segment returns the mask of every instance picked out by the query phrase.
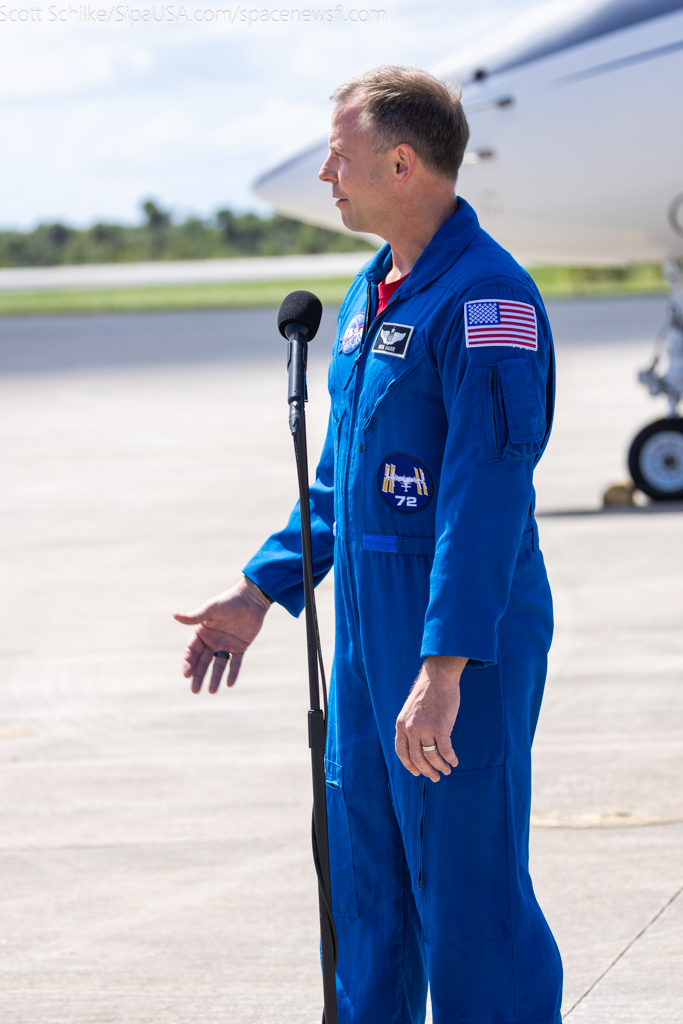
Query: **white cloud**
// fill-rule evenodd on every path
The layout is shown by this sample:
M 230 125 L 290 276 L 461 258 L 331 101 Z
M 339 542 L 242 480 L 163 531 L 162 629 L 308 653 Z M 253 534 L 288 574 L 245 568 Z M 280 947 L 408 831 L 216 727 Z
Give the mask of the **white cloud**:
M 359 71 L 385 62 L 432 66 L 458 48 L 468 34 L 532 4 L 534 0 L 480 0 L 476 8 L 466 1 L 415 4 L 406 0 L 391 0 L 384 4 L 386 23 L 265 24 L 245 25 L 184 23 L 115 24 L 116 13 L 108 25 L 47 22 L 49 8 L 42 8 L 42 23 L 11 24 L 0 20 L 0 98 L 1 174 L 0 225 L 22 225 L 56 219 L 85 224 L 96 218 L 137 219 L 139 201 L 150 194 L 176 209 L 207 214 L 221 205 L 258 207 L 249 186 L 256 175 L 280 156 L 325 133 L 329 114 L 328 95 L 337 84 Z M 209 4 L 186 4 L 188 17 Z M 129 5 L 113 9 L 125 13 Z

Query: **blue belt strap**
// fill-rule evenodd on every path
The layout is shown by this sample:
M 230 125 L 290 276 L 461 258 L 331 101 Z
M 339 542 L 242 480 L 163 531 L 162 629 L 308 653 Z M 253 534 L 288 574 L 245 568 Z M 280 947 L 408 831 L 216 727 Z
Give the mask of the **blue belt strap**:
M 434 557 L 435 551 L 435 538 L 399 536 L 363 534 L 363 549 L 366 550 L 393 553 L 422 554 Z M 520 549 L 536 548 L 536 541 L 534 528 L 533 526 L 523 534 Z
M 425 554 L 433 557 L 435 552 L 435 539 L 427 537 L 416 537 L 363 534 L 363 549 L 367 550 L 394 553 Z

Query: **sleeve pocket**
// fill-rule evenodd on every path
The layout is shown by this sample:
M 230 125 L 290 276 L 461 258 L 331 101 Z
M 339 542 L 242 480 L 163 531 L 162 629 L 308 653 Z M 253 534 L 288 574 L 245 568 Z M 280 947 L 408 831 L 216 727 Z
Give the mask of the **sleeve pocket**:
M 541 451 L 545 426 L 543 405 L 538 396 L 531 367 L 525 358 L 503 360 L 493 365 L 470 367 L 470 381 L 474 442 L 477 463 L 484 463 L 502 460 L 521 460 L 533 457 Z
M 504 417 L 499 434 L 502 458 L 526 458 L 540 453 L 544 432 L 544 414 L 536 390 L 531 367 L 526 359 L 517 359 L 502 360 L 495 366 L 502 393 L 502 409 Z

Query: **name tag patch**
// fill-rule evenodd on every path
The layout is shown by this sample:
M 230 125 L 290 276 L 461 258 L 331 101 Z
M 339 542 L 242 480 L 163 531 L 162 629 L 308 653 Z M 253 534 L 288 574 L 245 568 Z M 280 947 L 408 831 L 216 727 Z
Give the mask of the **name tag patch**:
M 465 302 L 464 309 L 466 348 L 499 346 L 523 348 L 535 351 L 538 349 L 538 338 L 536 312 L 533 305 L 516 301 L 487 299 Z
M 406 357 L 408 346 L 415 329 L 413 326 L 384 322 L 379 329 L 372 348 L 373 352 L 402 358 Z
M 401 452 L 395 452 L 385 457 L 379 468 L 377 480 L 381 496 L 389 506 L 403 513 L 415 513 L 424 508 L 431 500 L 433 492 L 432 479 L 426 467 L 416 458 Z
M 348 354 L 354 351 L 360 344 L 362 340 L 365 321 L 365 314 L 361 312 L 356 314 L 350 321 L 345 330 L 340 340 L 339 349 L 340 353 Z

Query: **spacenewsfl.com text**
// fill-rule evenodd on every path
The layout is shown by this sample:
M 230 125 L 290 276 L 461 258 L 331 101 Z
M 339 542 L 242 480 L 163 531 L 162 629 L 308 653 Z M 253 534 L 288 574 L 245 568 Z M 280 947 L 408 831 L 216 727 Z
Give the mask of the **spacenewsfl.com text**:
M 263 23 L 288 24 L 301 22 L 306 23 L 331 24 L 343 22 L 362 23 L 378 23 L 386 21 L 386 11 L 376 9 L 346 9 L 341 5 L 327 9 L 260 9 L 242 8 L 239 4 L 234 8 L 187 8 L 183 5 L 156 5 L 145 8 L 134 8 L 127 5 L 114 4 L 106 7 L 88 5 L 65 6 L 51 5 L 47 9 L 40 7 L 12 8 L 0 4 L 0 23 L 47 23 L 114 24 L 118 23 L 139 24 L 168 23 L 239 24 L 251 26 Z

